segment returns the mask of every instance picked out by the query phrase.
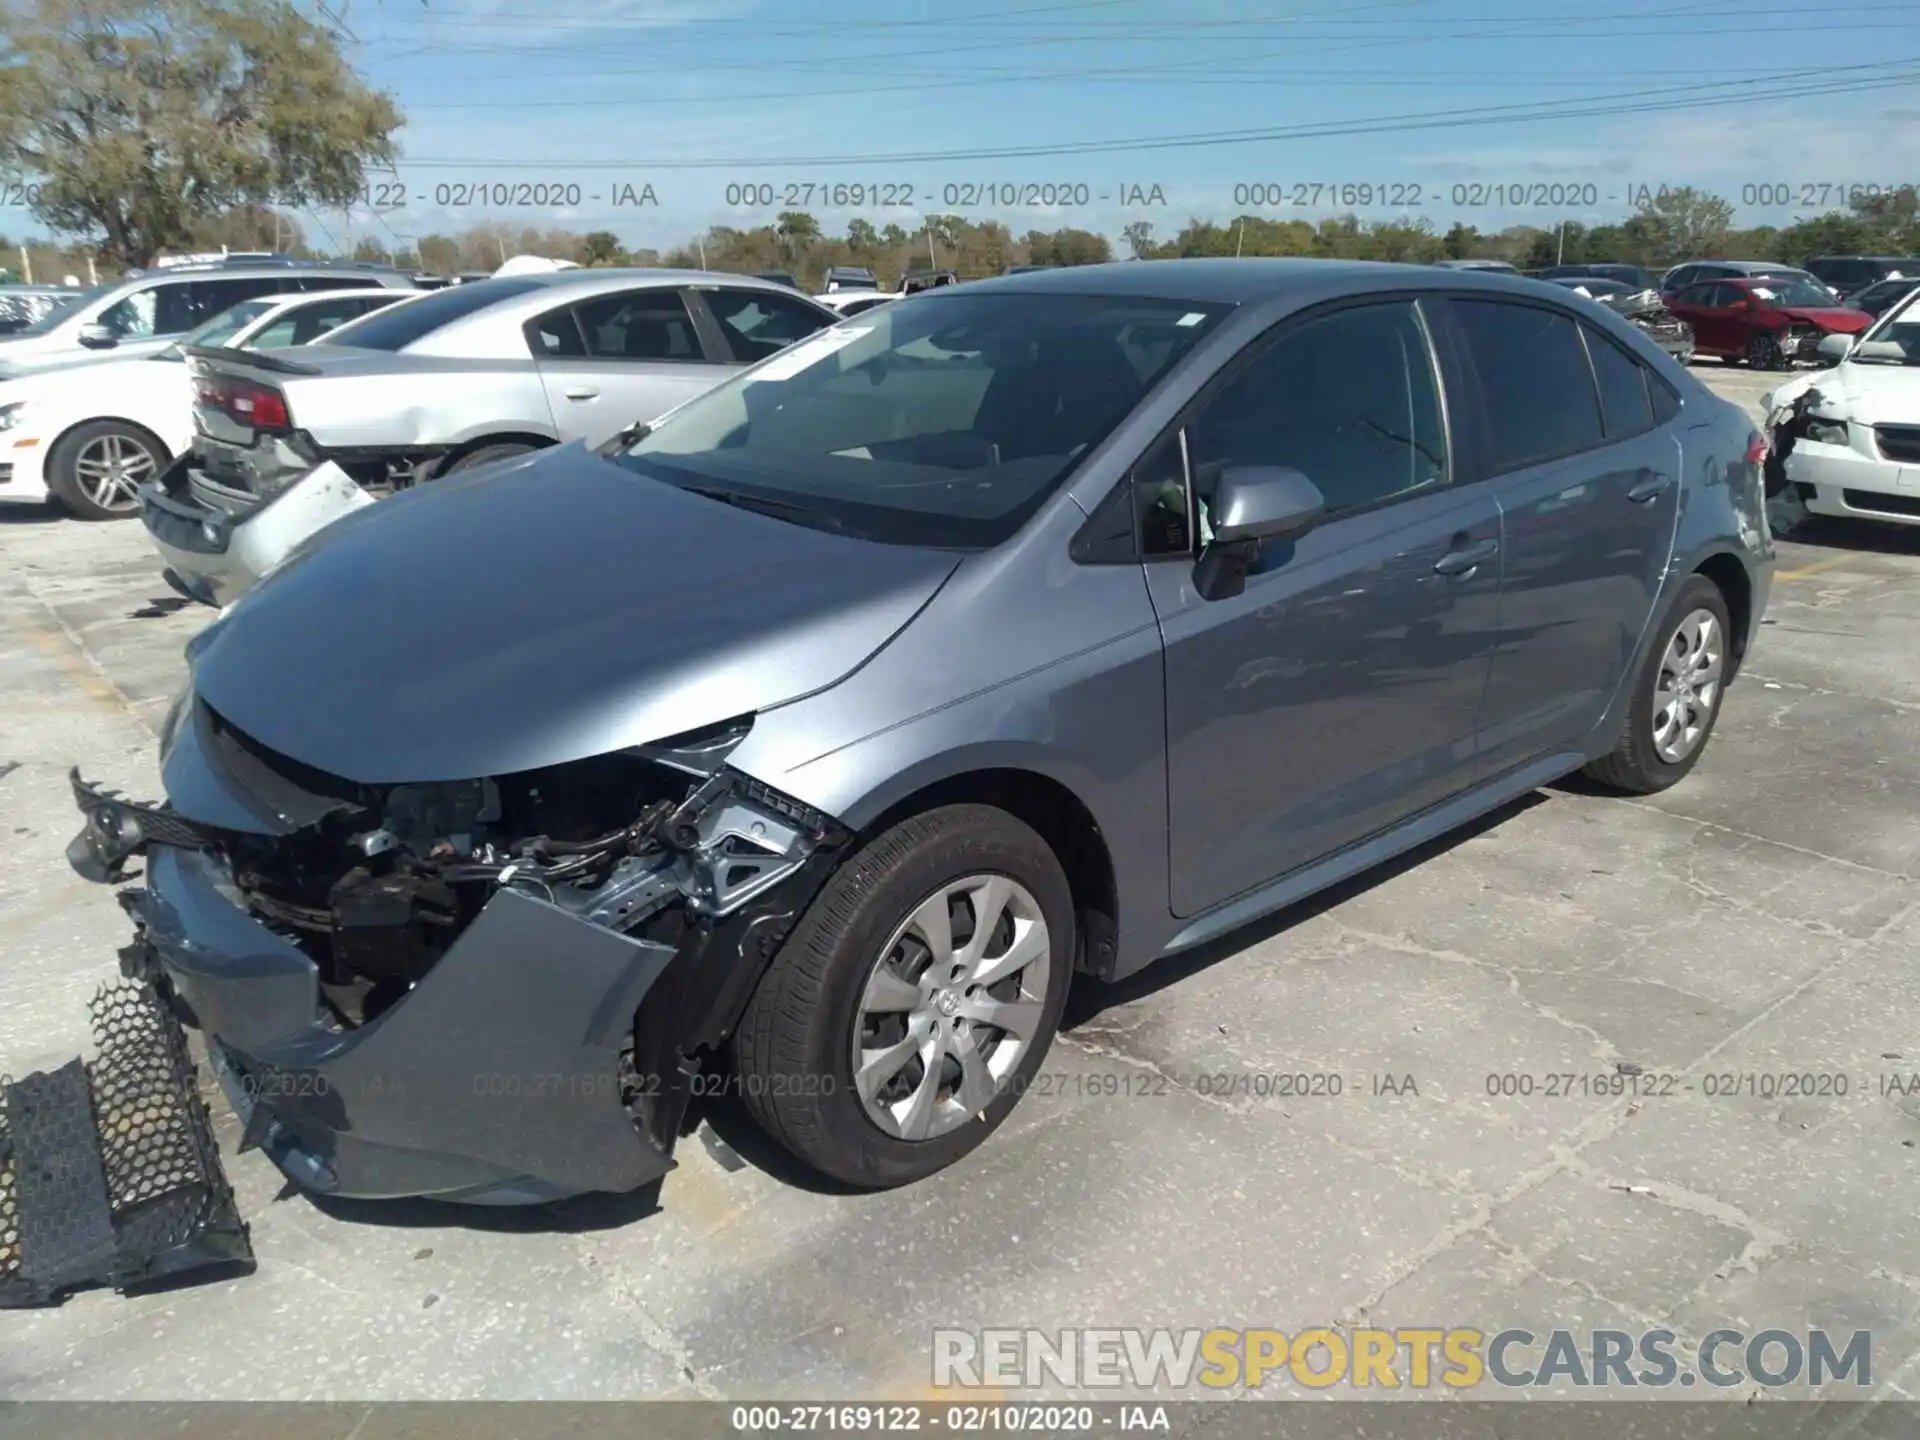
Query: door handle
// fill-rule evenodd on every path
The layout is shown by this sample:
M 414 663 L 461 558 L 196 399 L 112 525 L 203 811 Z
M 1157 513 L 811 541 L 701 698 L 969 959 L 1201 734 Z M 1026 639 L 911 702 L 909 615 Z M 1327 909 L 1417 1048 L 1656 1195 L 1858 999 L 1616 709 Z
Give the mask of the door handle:
M 1671 477 L 1663 473 L 1654 473 L 1646 476 L 1627 491 L 1627 498 L 1637 504 L 1647 504 L 1666 491 L 1672 484 Z
M 596 387 L 586 386 L 569 387 L 565 392 L 566 398 L 573 400 L 588 400 L 598 397 L 600 392 Z
M 1434 564 L 1433 568 L 1436 573 L 1448 576 L 1463 576 L 1471 573 L 1482 563 L 1497 554 L 1499 548 L 1497 539 L 1488 538 L 1445 555 Z

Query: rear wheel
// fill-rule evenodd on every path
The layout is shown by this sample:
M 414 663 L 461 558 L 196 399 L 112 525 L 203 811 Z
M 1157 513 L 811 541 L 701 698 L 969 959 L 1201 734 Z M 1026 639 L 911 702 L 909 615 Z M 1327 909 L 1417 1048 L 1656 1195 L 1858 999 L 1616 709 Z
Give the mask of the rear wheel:
M 1731 625 L 1724 597 L 1711 579 L 1695 574 L 1684 584 L 1660 622 L 1661 642 L 1648 653 L 1634 682 L 1633 699 L 1613 753 L 1585 767 L 1588 776 L 1627 793 L 1650 794 L 1677 784 L 1697 763 L 1713 731 L 1731 664 Z
M 773 1139 L 820 1172 L 848 1183 L 880 1189 L 920 1180 L 966 1155 L 1004 1120 L 1045 1058 L 1064 1006 L 1075 950 L 1071 887 L 1053 851 L 1031 828 L 1002 810 L 971 804 L 945 807 L 904 821 L 873 839 L 840 867 L 777 955 L 747 1008 L 734 1043 L 736 1074 L 748 1110 Z
M 156 478 L 169 461 L 164 445 L 148 431 L 123 421 L 102 420 L 79 425 L 60 438 L 49 453 L 47 475 L 48 490 L 71 515 L 90 520 L 123 519 L 137 513 L 137 486 Z
M 531 444 L 519 442 L 502 442 L 483 446 L 457 458 L 439 473 L 443 475 L 455 474 L 531 453 L 539 447 Z

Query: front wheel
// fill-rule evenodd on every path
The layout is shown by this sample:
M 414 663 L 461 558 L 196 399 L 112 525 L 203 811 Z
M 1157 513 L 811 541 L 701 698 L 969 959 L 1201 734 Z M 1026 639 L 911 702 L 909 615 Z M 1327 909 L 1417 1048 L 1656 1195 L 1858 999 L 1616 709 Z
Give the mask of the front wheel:
M 1731 663 L 1731 627 L 1726 603 L 1718 586 L 1703 575 L 1690 576 L 1660 621 L 1661 642 L 1648 653 L 1635 680 L 1632 703 L 1613 752 L 1586 767 L 1586 774 L 1608 786 L 1632 794 L 1651 794 L 1677 784 L 1696 765 L 1713 731 Z
M 747 1008 L 734 1042 L 736 1077 L 748 1110 L 773 1139 L 822 1174 L 871 1189 L 898 1186 L 932 1175 L 974 1149 L 1005 1119 L 1044 1060 L 1064 1006 L 1076 946 L 1071 889 L 1054 851 L 1027 824 L 993 807 L 962 803 L 906 819 L 868 842 L 837 870 L 770 965 Z
M 60 438 L 47 457 L 48 491 L 71 515 L 88 520 L 124 519 L 137 513 L 137 487 L 157 477 L 169 462 L 165 448 L 150 432 L 122 421 L 106 420 L 81 424 Z
M 1747 348 L 1747 358 L 1750 366 L 1757 370 L 1773 371 L 1786 368 L 1784 356 L 1777 341 L 1769 332 L 1759 332 L 1750 337 Z

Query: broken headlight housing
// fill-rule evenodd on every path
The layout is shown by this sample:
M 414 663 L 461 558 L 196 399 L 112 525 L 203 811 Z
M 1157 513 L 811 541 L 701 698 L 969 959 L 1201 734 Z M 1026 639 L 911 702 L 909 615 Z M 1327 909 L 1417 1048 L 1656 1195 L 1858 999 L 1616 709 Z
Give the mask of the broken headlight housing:
M 1851 442 L 1847 421 L 1810 415 L 1804 422 L 1803 437 L 1814 442 L 1845 447 Z

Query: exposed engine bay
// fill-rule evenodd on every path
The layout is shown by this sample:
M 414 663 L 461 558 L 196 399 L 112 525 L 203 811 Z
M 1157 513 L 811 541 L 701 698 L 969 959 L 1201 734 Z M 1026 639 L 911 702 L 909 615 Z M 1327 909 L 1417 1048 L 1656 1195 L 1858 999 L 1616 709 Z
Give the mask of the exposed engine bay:
M 714 760 L 737 737 L 722 731 L 676 747 L 614 753 L 550 769 L 493 779 L 386 787 L 288 837 L 232 835 L 225 846 L 235 885 L 253 915 L 297 943 L 314 959 L 336 1023 L 350 1028 L 376 1018 L 423 978 L 499 889 L 519 890 L 608 929 L 650 937 L 667 911 L 679 911 L 668 928 L 724 919 L 793 874 L 828 836 L 831 822 L 723 770 Z

